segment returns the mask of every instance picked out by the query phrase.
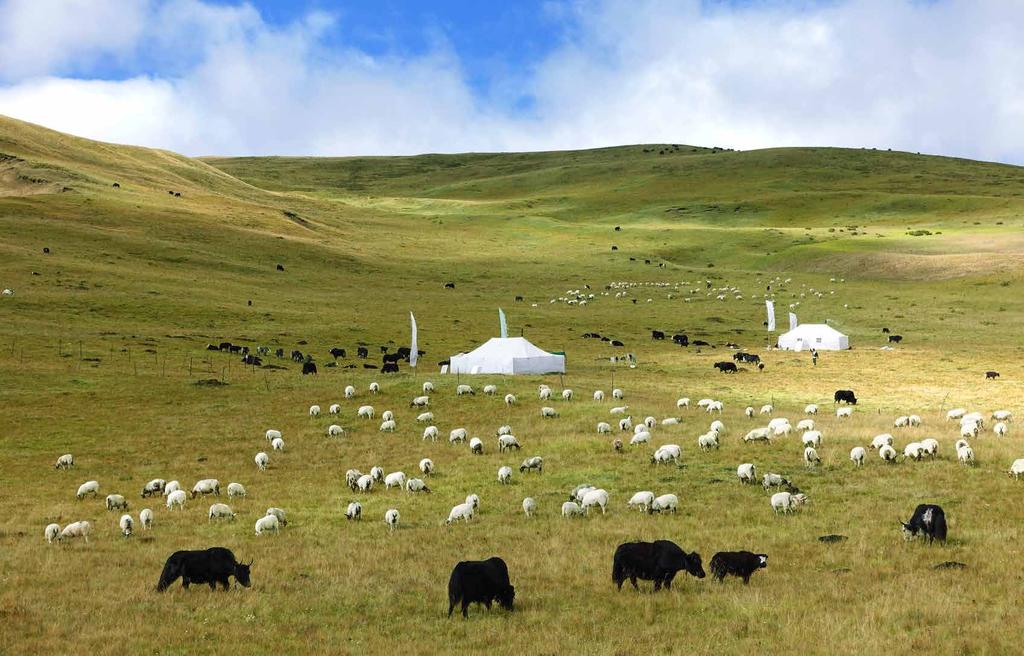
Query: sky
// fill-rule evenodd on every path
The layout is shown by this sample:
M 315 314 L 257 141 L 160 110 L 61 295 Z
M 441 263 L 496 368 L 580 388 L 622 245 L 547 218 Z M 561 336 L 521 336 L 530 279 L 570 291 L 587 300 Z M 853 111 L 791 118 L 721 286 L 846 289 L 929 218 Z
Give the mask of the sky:
M 876 147 L 1024 164 L 1024 3 L 1013 0 L 357 0 L 0 0 L 0 113 L 89 138 L 170 149 L 190 155 L 370 155 L 583 148 L 636 143 L 678 143 L 746 149 L 785 146 Z

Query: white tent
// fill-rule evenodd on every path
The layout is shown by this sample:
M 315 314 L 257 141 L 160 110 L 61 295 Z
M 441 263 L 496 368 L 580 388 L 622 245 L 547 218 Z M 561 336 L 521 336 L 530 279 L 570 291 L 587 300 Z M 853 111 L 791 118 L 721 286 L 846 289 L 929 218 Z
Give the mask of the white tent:
M 532 374 L 565 373 L 565 357 L 547 352 L 535 346 L 522 336 L 510 338 L 492 338 L 473 351 L 452 356 L 450 360 L 449 373 L 474 374 Z
M 778 345 L 779 349 L 799 351 L 813 349 L 822 350 L 845 350 L 849 348 L 849 341 L 847 336 L 825 324 L 803 324 L 779 336 Z

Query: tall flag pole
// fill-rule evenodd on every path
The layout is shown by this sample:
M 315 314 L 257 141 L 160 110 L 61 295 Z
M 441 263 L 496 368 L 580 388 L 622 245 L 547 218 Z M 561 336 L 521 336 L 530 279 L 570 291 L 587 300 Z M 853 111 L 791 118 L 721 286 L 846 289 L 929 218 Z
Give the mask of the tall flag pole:
M 418 356 L 417 333 L 417 326 L 415 318 L 412 312 L 410 310 L 411 330 L 410 357 L 409 361 L 411 367 L 415 368 L 417 363 Z

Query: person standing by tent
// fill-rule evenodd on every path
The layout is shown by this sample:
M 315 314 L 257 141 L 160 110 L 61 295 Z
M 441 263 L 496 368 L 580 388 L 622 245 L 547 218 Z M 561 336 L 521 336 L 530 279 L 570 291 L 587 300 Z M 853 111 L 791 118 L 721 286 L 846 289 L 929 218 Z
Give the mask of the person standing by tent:
M 811 349 L 812 363 L 815 367 L 816 366 L 818 359 L 818 353 L 816 349 Z

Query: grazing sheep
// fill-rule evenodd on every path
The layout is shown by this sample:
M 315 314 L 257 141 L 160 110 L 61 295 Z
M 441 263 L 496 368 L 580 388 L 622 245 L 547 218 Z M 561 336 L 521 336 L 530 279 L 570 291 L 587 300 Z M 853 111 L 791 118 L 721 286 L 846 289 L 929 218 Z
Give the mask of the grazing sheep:
M 1012 421 L 1012 412 L 1008 410 L 997 410 L 992 413 L 991 417 L 993 420 L 1009 422 Z
M 52 543 L 54 539 L 58 539 L 60 535 L 61 529 L 60 525 L 52 523 L 47 525 L 44 531 L 44 536 L 47 542 L 48 543 Z
M 762 486 L 767 493 L 773 487 L 787 486 L 792 488 L 791 483 L 781 475 L 769 472 L 765 474 L 762 479 Z
M 512 471 L 511 467 L 503 466 L 499 468 L 497 476 L 498 482 L 502 484 L 510 484 L 513 471 Z
M 644 419 L 643 424 L 645 426 L 649 429 L 653 429 L 657 426 L 657 422 L 656 418 L 652 416 L 649 416 Z
M 523 512 L 527 518 L 532 517 L 536 509 L 536 504 L 535 500 L 531 497 L 525 497 L 522 503 Z
M 678 502 L 677 496 L 673 494 L 664 494 L 666 495 L 661 495 L 654 499 L 651 505 L 650 510 L 652 513 L 657 512 L 659 513 L 669 511 L 674 513 L 677 512 Z
M 395 420 L 391 419 L 382 422 L 379 428 L 379 432 L 394 432 L 396 428 L 396 424 Z
M 375 466 L 371 468 L 369 475 L 376 482 L 382 482 L 384 478 L 384 471 L 382 467 L 378 466 Z
M 1008 432 L 1008 426 L 1006 422 L 1001 421 L 994 424 L 992 429 L 994 434 L 998 436 L 1005 436 Z
M 659 464 L 672 462 L 678 465 L 681 454 L 681 448 L 677 445 L 671 444 L 661 446 L 657 449 L 651 459 L 651 464 Z
M 962 438 L 972 438 L 977 436 L 979 432 L 979 428 L 977 424 L 972 422 L 968 422 L 960 426 L 960 434 Z
M 850 454 L 850 460 L 858 467 L 863 466 L 865 460 L 866 454 L 866 450 L 862 446 L 858 446 L 851 449 Z
M 516 437 L 512 435 L 506 434 L 507 435 L 502 435 L 498 438 L 499 452 L 503 452 L 507 450 L 515 449 L 518 450 L 522 448 Z
M 602 489 L 596 489 L 588 492 L 583 496 L 581 507 L 585 513 L 589 515 L 590 508 L 594 506 L 598 506 L 602 509 L 602 514 L 606 514 L 606 507 L 608 503 L 608 493 Z
M 543 473 L 543 458 L 539 456 L 534 456 L 524 460 L 521 464 L 519 469 L 521 473 L 535 470 L 539 473 Z
M 362 506 L 358 501 L 353 501 L 348 504 L 345 514 L 347 520 L 361 520 Z
M 91 495 L 95 498 L 98 494 L 99 488 L 99 482 L 92 480 L 84 483 L 79 486 L 76 496 L 79 500 L 83 499 L 86 495 Z
M 391 508 L 385 512 L 384 519 L 385 522 L 388 527 L 389 532 L 393 532 L 397 528 L 400 517 L 398 509 Z
M 774 407 L 770 404 L 765 404 L 760 409 L 759 414 L 764 415 L 766 414 L 771 415 L 774 411 Z
M 750 463 L 743 463 L 737 467 L 737 476 L 741 483 L 746 484 L 751 484 L 756 482 L 756 468 L 754 464 Z
M 711 422 L 709 428 L 709 432 L 722 433 L 725 429 L 724 423 L 719 420 L 715 420 Z
M 510 435 L 514 432 L 510 425 L 502 425 L 497 429 L 496 434 L 497 436 Z
M 923 454 L 933 458 L 938 455 L 939 445 L 938 441 L 933 438 L 926 438 L 920 442 L 923 452 Z
M 624 394 L 623 390 L 619 388 L 612 389 L 612 395 L 613 399 L 620 399 L 620 400 L 624 398 Z
M 604 401 L 605 397 L 605 394 L 603 390 L 595 390 L 593 394 L 593 400 L 599 402 Z
M 266 471 L 269 465 L 269 457 L 267 453 L 263 452 L 258 452 L 254 458 L 255 463 L 260 471 Z
M 468 523 L 474 514 L 474 506 L 470 503 L 463 503 L 457 505 L 452 508 L 445 522 L 446 525 L 450 525 L 455 522 L 461 519 Z
M 569 496 L 569 501 L 574 501 L 581 502 L 584 496 L 590 491 L 597 489 L 597 488 L 589 484 L 580 484 L 575 487 Z
M 202 479 L 195 484 L 191 492 L 191 498 L 194 498 L 199 495 L 204 495 L 213 494 L 219 497 L 220 493 L 219 482 L 217 479 Z
M 892 463 L 896 462 L 897 454 L 896 450 L 889 444 L 883 444 L 879 449 L 879 456 L 883 461 Z
M 456 389 L 456 396 L 471 395 L 475 396 L 475 392 L 471 386 L 466 384 L 459 384 Z
M 374 381 L 370 383 L 369 387 L 369 391 L 374 394 L 375 394 L 379 393 L 380 389 L 379 383 L 378 383 Z
M 617 415 L 623 414 L 627 411 L 629 406 L 618 406 L 610 409 L 610 414 Z
M 583 511 L 577 503 L 573 501 L 567 501 L 562 504 L 561 513 L 563 517 L 571 517 L 583 515 Z
M 429 397 L 424 395 L 425 396 L 420 396 L 414 397 L 410 403 L 410 407 L 424 407 L 429 405 Z
M 279 451 L 284 451 L 285 443 L 282 438 L 276 438 L 271 442 L 272 450 Z
M 105 506 L 108 511 L 118 509 L 128 510 L 128 503 L 124 496 L 117 494 L 109 494 L 105 500 Z
M 909 416 L 898 416 L 894 421 L 894 428 L 901 428 L 909 426 Z
M 406 484 L 406 476 L 402 471 L 388 473 L 384 478 L 384 483 L 386 491 L 392 487 L 397 487 L 401 490 Z
M 745 416 L 749 418 L 753 418 L 755 413 L 755 409 L 751 406 L 747 406 L 749 407 L 746 407 L 744 412 Z
M 483 386 L 483 393 L 486 395 L 495 395 L 497 392 L 497 386 L 492 384 Z
M 959 419 L 963 417 L 967 413 L 966 409 L 962 408 L 956 408 L 948 411 L 946 415 L 946 420 L 949 421 Z
M 559 416 L 559 414 L 554 408 L 545 406 L 540 409 L 540 413 L 541 417 L 548 418 L 554 418 Z
M 417 415 L 417 422 L 430 422 L 434 420 L 434 416 L 432 412 L 425 412 Z
M 266 514 L 268 516 L 274 516 L 278 519 L 281 526 L 287 526 L 288 524 L 285 511 L 283 509 L 276 507 L 271 507 L 267 509 Z
M 775 513 L 789 514 L 795 511 L 798 506 L 805 504 L 808 500 L 806 495 L 798 493 L 794 494 L 787 492 L 779 492 L 772 495 L 770 502 L 772 508 Z
M 173 480 L 166 483 L 164 487 L 163 496 L 167 496 L 171 493 L 175 491 L 180 489 L 180 484 L 177 480 Z
M 969 446 L 969 443 L 964 439 L 959 439 L 955 444 L 954 450 L 959 450 L 960 448 L 965 446 Z
M 957 455 L 959 463 L 967 465 L 975 463 L 975 458 L 973 450 L 970 446 L 963 446 L 957 449 Z
M 356 482 L 356 488 L 359 492 L 363 492 L 365 493 L 371 491 L 373 486 L 374 481 L 373 477 L 367 474 L 364 474 L 359 477 Z
M 483 455 L 483 444 L 482 440 L 478 437 L 474 437 L 469 440 L 469 445 L 471 453 L 478 455 Z
M 1008 474 L 1014 478 L 1015 480 L 1019 480 L 1020 476 L 1024 473 L 1024 458 L 1020 458 L 1013 461 L 1009 470 Z
M 609 423 L 603 422 L 599 422 L 597 425 L 597 434 L 607 434 L 611 433 L 611 427 Z
M 467 430 L 464 428 L 457 428 L 450 431 L 449 440 L 450 443 L 453 443 L 462 441 L 463 442 L 467 440 L 468 434 Z
M 349 488 L 355 491 L 356 489 L 356 484 L 358 480 L 363 474 L 359 470 L 355 469 L 349 469 L 346 473 L 346 482 Z
M 677 408 L 688 408 L 690 403 L 690 399 L 686 397 L 682 397 L 677 400 L 676 404 Z
M 836 417 L 841 419 L 842 418 L 848 418 L 852 416 L 853 411 L 853 407 L 841 407 L 836 409 Z
M 354 398 L 356 394 L 356 390 L 354 386 L 349 385 L 344 388 L 344 397 L 348 399 Z
M 389 410 L 385 410 L 381 417 L 382 421 L 390 421 L 394 420 L 394 416 L 393 412 Z
M 814 420 L 810 419 L 804 419 L 799 421 L 796 427 L 797 431 L 806 431 L 813 430 L 815 425 Z
M 818 404 L 807 404 L 804 410 L 805 414 L 812 415 L 816 415 L 818 411 Z
M 571 401 L 573 397 L 573 389 L 564 389 L 561 394 L 563 401 Z
M 338 403 L 334 403 L 329 406 L 329 414 L 336 415 L 340 413 L 341 409 L 341 405 Z
M 892 435 L 887 433 L 883 433 L 874 437 L 870 445 L 871 449 L 879 449 L 883 446 L 887 445 L 892 446 L 894 439 Z
M 408 493 L 423 492 L 430 493 L 430 490 L 423 480 L 416 478 L 411 478 L 406 483 L 406 492 Z
M 438 438 L 438 434 L 439 432 L 436 426 L 431 425 L 426 428 L 423 433 L 422 437 L 423 441 L 429 439 L 436 442 Z
M 81 537 L 88 544 L 88 536 L 91 532 L 92 523 L 82 520 L 66 525 L 60 533 L 59 539 L 62 541 L 66 539 L 71 539 Z
M 621 439 L 615 438 L 612 443 L 613 449 L 617 452 L 621 452 L 623 448 L 623 443 Z
M 184 490 L 176 490 L 166 497 L 166 507 L 170 510 L 174 510 L 176 505 L 181 510 L 183 510 L 187 496 Z
M 55 465 L 55 469 L 60 469 L 69 470 L 74 464 L 74 459 L 72 454 L 68 453 L 60 456 L 57 460 Z
M 821 463 L 821 460 L 814 447 L 808 446 L 804 449 L 804 458 L 805 462 L 808 467 L 813 467 Z
M 539 390 L 538 395 L 540 400 L 550 400 L 552 392 L 550 388 L 546 386 L 542 386 Z
M 661 425 L 664 426 L 673 425 L 677 425 L 680 423 L 680 419 L 675 417 L 668 417 L 661 420 Z
M 711 413 L 716 411 L 720 414 L 724 411 L 724 403 L 720 401 L 712 401 L 706 408 L 706 412 Z
M 698 445 L 701 450 L 705 450 L 718 449 L 719 447 L 718 434 L 714 432 L 709 432 L 698 437 Z
M 516 404 L 517 400 L 516 396 L 510 393 L 505 395 L 504 400 L 507 406 L 511 406 Z
M 424 475 L 429 476 L 433 473 L 434 469 L 434 464 L 432 460 L 428 458 L 423 458 L 419 463 L 419 469 Z
M 275 534 L 280 532 L 280 523 L 278 519 L 275 515 L 266 515 L 259 518 L 255 523 L 255 535 L 259 536 L 265 532 L 273 531 Z
M 344 431 L 342 427 L 336 424 L 333 424 L 328 427 L 327 431 L 327 435 L 333 437 L 342 435 Z
M 425 381 L 422 386 L 422 391 L 424 395 L 430 394 L 435 391 L 433 383 L 429 381 Z
M 649 443 L 651 439 L 651 434 L 646 431 L 642 431 L 633 435 L 629 443 L 632 446 L 634 446 L 645 443 Z
M 150 508 L 146 508 L 141 510 L 139 514 L 139 521 L 144 531 L 145 530 L 151 530 L 153 523 L 153 512 Z
M 215 503 L 210 506 L 208 513 L 208 521 L 212 521 L 216 519 L 223 519 L 225 518 L 234 521 L 236 515 L 227 504 L 221 503 Z
M 480 499 L 478 495 L 474 494 L 471 494 L 466 496 L 465 502 L 471 505 L 474 509 L 478 509 L 480 505 Z
M 320 415 L 321 409 L 319 405 L 314 404 L 309 407 L 308 413 L 310 417 L 316 417 Z
M 655 499 L 654 493 L 649 491 L 642 491 L 634 494 L 627 503 L 627 506 L 632 509 L 636 509 L 642 512 L 650 512 L 651 506 Z
M 920 416 L 912 414 L 908 416 L 908 425 L 911 427 L 919 427 L 922 422 Z
M 760 427 L 762 428 L 757 428 L 750 431 L 744 436 L 743 441 L 746 442 L 752 442 L 763 441 L 771 443 L 771 429 L 768 427 Z
M 242 484 L 235 482 L 231 482 L 227 487 L 227 494 L 229 498 L 240 497 L 246 497 L 246 490 Z
M 368 405 L 364 405 L 359 407 L 357 411 L 357 417 L 361 418 L 370 419 L 374 419 L 374 410 L 373 406 Z
M 164 479 L 152 479 L 145 484 L 141 492 L 141 497 L 146 498 L 152 496 L 157 496 L 162 495 L 166 482 Z
M 810 430 L 801 435 L 801 441 L 803 446 L 812 446 L 816 448 L 819 448 L 821 444 L 822 435 L 821 431 L 814 430 Z

